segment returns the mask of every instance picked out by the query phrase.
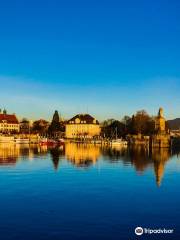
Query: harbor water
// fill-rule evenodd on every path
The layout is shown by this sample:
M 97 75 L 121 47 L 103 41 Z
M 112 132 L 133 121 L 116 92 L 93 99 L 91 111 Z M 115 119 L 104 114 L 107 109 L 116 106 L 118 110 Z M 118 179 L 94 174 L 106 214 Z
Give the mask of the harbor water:
M 178 151 L 170 151 L 167 149 L 156 149 L 150 150 L 146 148 L 138 147 L 136 148 L 102 147 L 98 145 L 66 143 L 64 147 L 56 147 L 48 149 L 46 146 L 30 145 L 0 144 L 0 239 L 5 240 L 12 240 L 16 239 L 21 240 L 44 240 L 49 239 L 66 240 L 123 239 L 121 240 L 138 239 L 180 239 L 180 157 Z M 134 232 L 136 227 L 155 229 L 173 229 L 173 234 L 159 234 L 136 236 Z

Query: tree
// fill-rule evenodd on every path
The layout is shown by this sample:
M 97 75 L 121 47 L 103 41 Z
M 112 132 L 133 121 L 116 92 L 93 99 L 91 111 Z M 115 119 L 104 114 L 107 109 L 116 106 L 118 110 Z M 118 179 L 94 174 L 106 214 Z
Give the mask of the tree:
M 126 115 L 122 118 L 122 123 L 123 123 L 127 126 L 130 122 L 131 121 L 131 117 L 130 117 Z
M 60 122 L 59 114 L 57 110 L 56 110 L 53 116 L 53 118 L 48 130 L 50 134 L 51 133 L 54 134 L 54 133 L 63 132 L 64 130 L 64 126 L 62 122 Z
M 23 133 L 30 133 L 31 127 L 30 129 L 30 124 L 29 120 L 28 120 L 25 118 L 24 117 L 20 123 L 20 132 Z
M 102 136 L 104 136 L 110 138 L 115 138 L 116 133 L 117 135 L 117 137 L 121 137 L 125 135 L 125 124 L 117 120 L 114 120 L 114 119 L 110 121 L 109 120 L 105 121 L 102 128 Z M 106 123 L 110 122 L 109 123 L 109 124 Z
M 112 134 L 112 138 L 119 137 L 117 138 L 124 137 L 125 133 L 125 124 L 117 120 L 113 122 L 110 126 L 110 127 Z
M 132 115 L 132 117 L 126 116 L 123 117 L 121 121 L 116 120 L 112 119 L 104 121 L 101 129 L 103 130 L 101 132 L 103 137 L 105 136 L 110 138 L 113 137 L 114 133 L 116 132 L 118 137 L 124 137 L 128 134 L 137 134 L 150 135 L 154 133 L 155 129 L 155 127 L 154 118 L 149 116 L 147 112 L 144 110 L 139 110 L 141 111 L 137 111 L 135 115 Z
M 42 134 L 46 134 L 48 129 L 49 123 L 45 120 L 42 119 L 38 120 L 34 122 L 33 121 L 33 126 L 32 131 L 36 133 Z
M 120 121 L 124 124 L 125 128 L 124 127 L 125 131 L 124 133 L 125 135 L 131 133 L 131 128 L 132 118 L 126 115 L 122 118 L 122 121 Z
M 139 110 L 141 111 L 137 111 L 136 116 L 135 114 L 132 118 L 131 129 L 133 133 L 137 134 L 141 133 L 139 134 L 151 134 L 154 130 L 154 125 L 153 120 L 148 114 L 145 110 Z

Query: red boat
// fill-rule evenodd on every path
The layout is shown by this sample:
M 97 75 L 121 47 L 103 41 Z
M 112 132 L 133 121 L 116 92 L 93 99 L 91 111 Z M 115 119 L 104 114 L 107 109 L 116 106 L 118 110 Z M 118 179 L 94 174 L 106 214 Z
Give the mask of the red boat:
M 60 145 L 58 146 L 64 145 L 64 139 L 55 140 L 53 139 L 44 138 L 40 140 L 40 145 L 43 146 L 53 146 Z

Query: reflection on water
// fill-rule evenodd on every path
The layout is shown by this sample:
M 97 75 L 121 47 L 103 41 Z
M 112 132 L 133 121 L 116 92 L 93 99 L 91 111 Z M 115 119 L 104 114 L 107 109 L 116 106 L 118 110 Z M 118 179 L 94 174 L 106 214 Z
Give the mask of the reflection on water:
M 137 146 L 137 147 L 126 149 L 114 150 L 116 149 L 105 149 L 103 152 L 104 154 L 110 156 L 109 160 L 111 161 L 120 159 L 119 160 L 123 161 L 124 165 L 130 163 L 135 168 L 138 173 L 142 173 L 149 167 L 154 169 L 154 173 L 156 178 L 156 182 L 158 186 L 160 186 L 162 178 L 163 178 L 165 165 L 166 163 L 173 155 L 170 151 L 170 150 L 166 148 L 162 149 L 152 149 L 151 151 L 147 148 L 141 146 Z
M 31 160 L 36 156 L 40 157 L 45 155 L 50 154 L 53 165 L 55 170 L 58 170 L 60 160 L 64 158 L 73 165 L 77 167 L 83 167 L 87 168 L 94 164 L 102 157 L 103 161 L 107 161 L 113 164 L 114 163 L 121 162 L 125 165 L 131 166 L 135 169 L 138 174 L 142 174 L 148 168 L 153 169 L 157 185 L 158 186 L 162 185 L 161 184 L 165 169 L 166 162 L 171 160 L 171 158 L 174 154 L 178 155 L 178 152 L 170 152 L 170 150 L 165 148 L 163 149 L 152 149 L 150 152 L 148 148 L 141 147 L 131 148 L 114 147 L 116 148 L 102 147 L 98 145 L 84 144 L 66 143 L 66 145 L 62 148 L 57 147 L 48 149 L 46 146 L 32 145 L 29 148 L 29 145 L 2 144 L 0 146 L 0 166 L 15 166 L 19 159 L 24 160 L 22 159 Z
M 15 165 L 17 161 L 20 154 L 19 149 L 20 148 L 18 148 L 13 144 L 1 144 L 0 147 L 0 165 Z
M 154 165 L 154 170 L 156 178 L 156 182 L 158 186 L 160 186 L 162 178 L 164 174 L 164 170 L 166 162 L 169 160 L 171 155 L 169 149 L 153 149 L 151 153 L 151 155 Z
M 55 170 L 57 170 L 59 166 L 60 157 L 65 155 L 65 151 L 64 150 L 66 149 L 62 148 L 56 147 L 55 148 L 51 148 L 50 151 L 51 157 L 54 167 Z
M 41 148 L 37 145 L 31 145 L 29 148 L 29 145 L 21 145 L 9 144 L 5 143 L 7 144 L 0 144 L 0 166 L 4 165 L 5 166 L 11 165 L 15 165 L 21 157 L 22 160 L 24 158 L 29 160 L 33 159 L 35 155 L 41 156 L 46 155 L 48 150 L 47 147 L 41 147 Z
M 178 203 L 180 199 L 179 185 L 180 181 L 179 168 L 179 160 L 178 151 L 172 153 L 167 149 L 154 149 L 150 151 L 146 148 L 141 147 L 131 148 L 111 148 L 91 145 L 67 143 L 64 148 L 57 147 L 53 148 L 48 148 L 45 146 L 34 145 L 28 146 L 9 144 L 0 145 L 0 240 L 12 240 L 16 239 L 21 240 L 30 240 L 34 239 L 42 240 L 57 239 L 70 240 L 74 239 L 83 240 L 101 239 L 106 240 L 110 239 L 115 240 L 120 239 L 127 240 L 136 238 L 134 231 L 135 227 L 140 226 L 154 229 L 159 228 L 176 229 L 172 239 L 180 239 L 180 224 L 179 220 L 180 214 L 180 208 Z M 170 239 L 168 235 L 165 239 Z
M 73 164 L 79 167 L 87 167 L 91 165 L 91 164 L 95 164 L 100 156 L 100 147 L 96 145 L 88 144 L 79 144 L 67 143 L 65 147 L 65 153 L 67 160 L 71 161 Z

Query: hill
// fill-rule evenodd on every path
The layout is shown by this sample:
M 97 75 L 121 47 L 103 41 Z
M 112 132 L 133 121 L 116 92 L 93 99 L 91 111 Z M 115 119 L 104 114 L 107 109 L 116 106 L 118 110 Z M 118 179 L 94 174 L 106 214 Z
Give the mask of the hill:
M 169 120 L 167 121 L 170 129 L 173 130 L 179 130 L 180 128 L 180 118 L 175 118 L 177 119 Z

